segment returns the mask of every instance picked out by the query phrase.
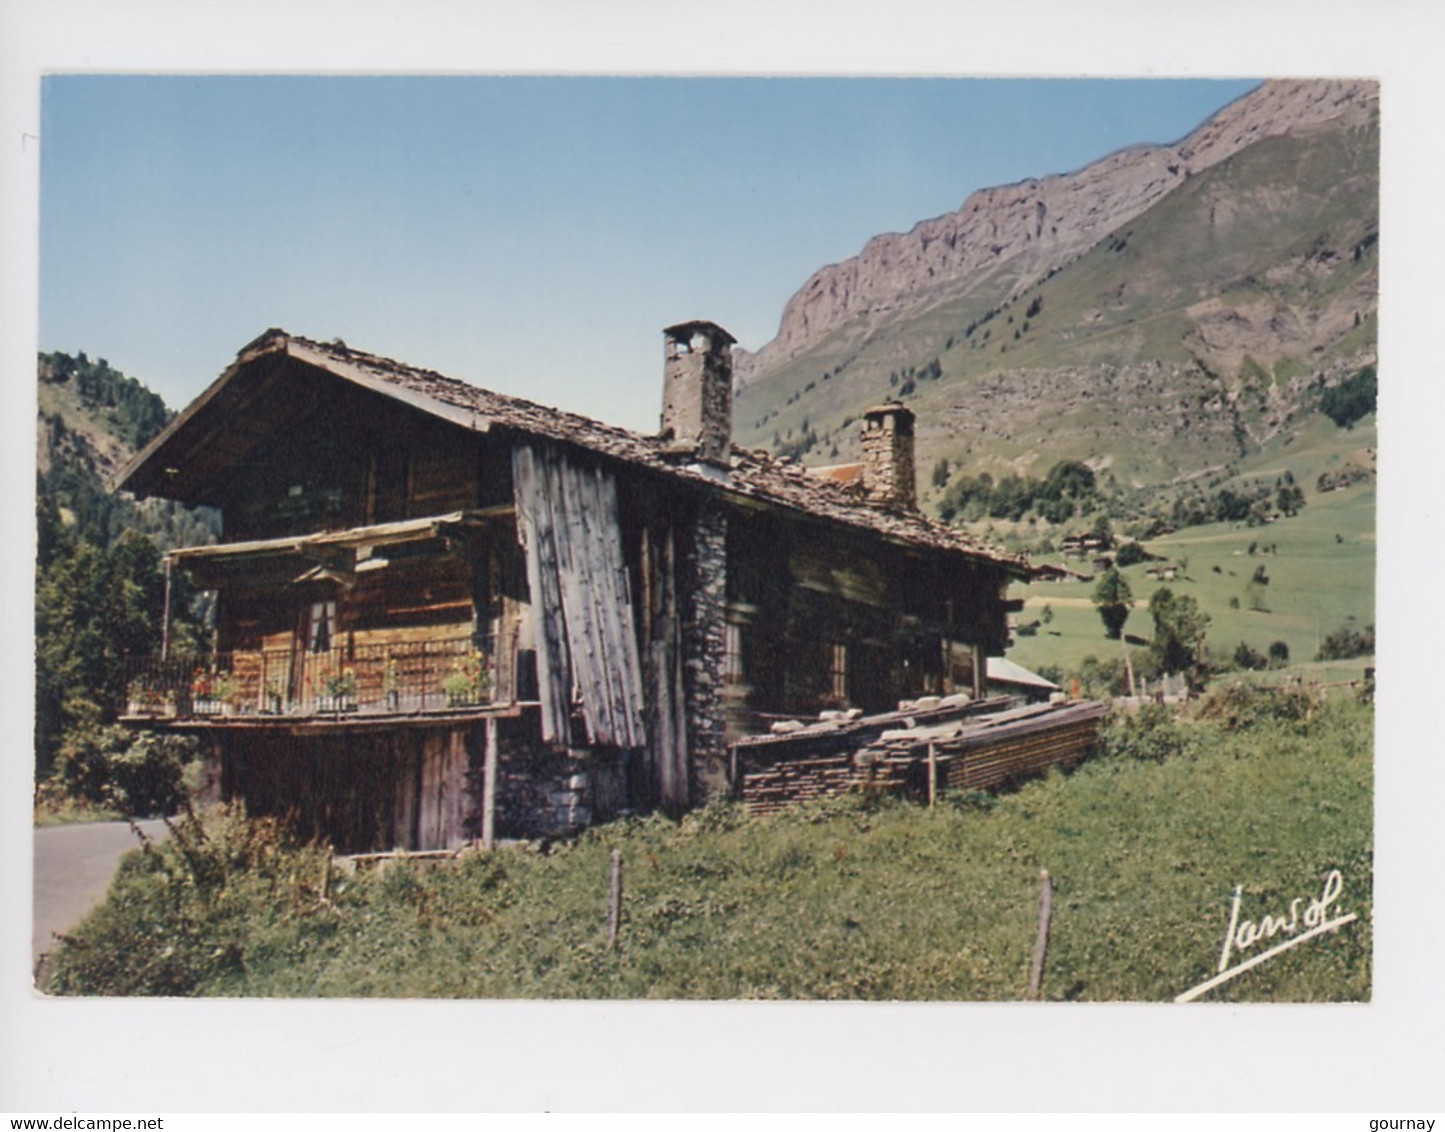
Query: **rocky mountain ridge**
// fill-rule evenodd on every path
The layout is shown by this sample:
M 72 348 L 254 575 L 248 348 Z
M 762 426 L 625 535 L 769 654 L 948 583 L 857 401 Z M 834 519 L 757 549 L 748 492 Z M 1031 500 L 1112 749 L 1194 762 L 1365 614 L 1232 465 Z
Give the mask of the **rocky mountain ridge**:
M 1228 105 L 1179 142 L 1169 145 L 1141 145 L 1119 150 L 1075 172 L 980 190 L 971 195 L 958 211 L 918 223 L 909 233 L 873 237 L 856 257 L 819 269 L 786 304 L 777 336 L 755 354 L 736 350 L 735 363 L 740 387 L 803 352 L 837 327 L 856 319 L 887 316 L 942 295 L 957 296 L 1005 273 L 1014 294 L 1079 256 L 1197 174 L 1268 136 L 1300 132 L 1341 119 L 1367 122 L 1378 99 L 1378 84 L 1361 80 L 1273 80 Z

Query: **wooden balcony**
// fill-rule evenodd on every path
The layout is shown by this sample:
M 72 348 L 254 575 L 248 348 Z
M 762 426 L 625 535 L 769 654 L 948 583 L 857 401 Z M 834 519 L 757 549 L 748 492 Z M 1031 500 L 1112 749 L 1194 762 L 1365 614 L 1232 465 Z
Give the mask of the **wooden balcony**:
M 162 725 L 371 720 L 489 711 L 515 703 L 512 657 L 501 665 L 491 641 L 470 636 L 364 646 L 354 645 L 317 652 L 290 649 L 242 651 L 210 655 L 142 658 L 132 662 L 127 671 L 127 700 L 123 722 Z

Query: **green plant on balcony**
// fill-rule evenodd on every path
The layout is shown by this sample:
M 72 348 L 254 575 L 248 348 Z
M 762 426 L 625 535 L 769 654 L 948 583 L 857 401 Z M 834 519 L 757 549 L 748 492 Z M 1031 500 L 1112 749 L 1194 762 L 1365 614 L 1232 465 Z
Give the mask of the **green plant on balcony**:
M 347 667 L 336 671 L 324 670 L 320 677 L 321 701 L 320 706 L 322 710 L 344 710 L 354 706 L 357 687 L 357 678 L 354 669 Z
M 480 702 L 487 688 L 486 658 L 479 650 L 472 650 L 454 660 L 451 670 L 442 681 L 442 689 L 447 698 L 448 706 L 454 707 L 472 705 Z
M 161 682 L 156 677 L 148 675 L 135 678 L 127 685 L 127 714 L 134 716 L 139 715 L 158 715 L 167 714 L 175 709 L 173 700 L 167 693 Z
M 232 673 L 228 671 L 222 671 L 215 674 L 212 689 L 212 695 L 215 700 L 222 705 L 223 710 L 234 708 L 239 690 L 239 683 Z

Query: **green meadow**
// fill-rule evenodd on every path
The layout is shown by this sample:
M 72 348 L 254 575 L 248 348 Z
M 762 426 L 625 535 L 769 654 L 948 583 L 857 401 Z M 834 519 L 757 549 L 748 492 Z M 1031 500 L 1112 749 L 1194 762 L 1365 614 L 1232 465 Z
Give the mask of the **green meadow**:
M 1296 515 L 1253 527 L 1240 522 L 1188 527 L 1143 545 L 1165 561 L 1141 563 L 1121 569 L 1136 602 L 1124 633 L 1147 639 L 1152 629 L 1147 607 L 1150 596 L 1162 586 L 1193 596 L 1210 618 L 1206 641 L 1216 661 L 1227 661 L 1241 641 L 1262 654 L 1277 640 L 1289 647 L 1289 673 L 1322 682 L 1359 678 L 1369 658 L 1315 663 L 1321 642 L 1332 631 L 1346 625 L 1362 630 L 1375 622 L 1376 487 L 1373 479 L 1323 493 L 1314 490 L 1320 475 L 1342 467 L 1375 443 L 1372 417 L 1368 426 L 1344 433 L 1325 419 L 1313 422 L 1303 437 L 1287 448 L 1258 456 L 1237 475 L 1237 480 L 1274 480 L 1288 471 L 1305 490 L 1306 506 Z M 1025 623 L 1041 619 L 1047 606 L 1051 618 L 1034 636 L 1018 635 L 1008 657 L 1028 668 L 1053 666 L 1070 672 L 1089 654 L 1107 660 L 1121 656 L 1121 642 L 1107 640 L 1091 597 L 1096 581 L 1034 584 L 1013 589 L 1026 603 L 1017 620 Z M 1034 560 L 1066 564 L 1079 572 L 1092 573 L 1091 565 L 1048 554 Z M 1174 566 L 1176 578 L 1167 582 L 1145 574 L 1151 566 Z M 1260 569 L 1268 582 L 1254 581 Z
M 1206 1001 L 1360 1001 L 1371 995 L 1372 707 L 1339 688 L 1328 700 L 1234 689 L 1177 723 L 1158 707 L 1110 724 L 1102 753 L 1070 774 L 1056 772 L 1002 796 L 946 795 L 935 808 L 858 795 L 762 818 L 719 804 L 675 822 L 656 817 L 614 823 L 547 849 L 519 844 L 442 863 L 404 861 L 373 871 L 343 872 L 323 847 L 292 845 L 277 828 L 222 809 L 125 859 L 106 902 L 58 949 L 46 990 L 55 994 L 515 998 L 1007 1000 L 1026 998 L 1038 926 L 1041 869 L 1051 876 L 1053 915 L 1040 992 L 1049 1001 L 1169 1001 L 1216 974 L 1237 886 L 1240 902 L 1229 967 L 1303 933 L 1306 918 L 1356 918 L 1269 959 L 1203 996 Z M 610 856 L 622 853 L 624 896 L 616 945 L 607 940 Z M 1296 924 L 1258 939 L 1265 917 Z

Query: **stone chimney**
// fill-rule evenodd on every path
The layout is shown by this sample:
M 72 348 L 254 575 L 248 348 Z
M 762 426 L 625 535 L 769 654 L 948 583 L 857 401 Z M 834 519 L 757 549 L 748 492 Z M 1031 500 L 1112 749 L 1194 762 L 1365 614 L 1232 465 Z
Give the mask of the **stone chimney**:
M 710 322 L 697 319 L 666 328 L 664 394 L 660 435 L 669 454 L 689 457 L 724 468 L 731 466 L 732 374 L 731 346 L 736 341 L 726 330 Z
M 862 435 L 863 481 L 869 500 L 906 510 L 917 510 L 914 440 L 914 413 L 901 402 L 892 401 L 865 411 Z

